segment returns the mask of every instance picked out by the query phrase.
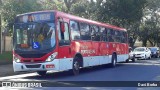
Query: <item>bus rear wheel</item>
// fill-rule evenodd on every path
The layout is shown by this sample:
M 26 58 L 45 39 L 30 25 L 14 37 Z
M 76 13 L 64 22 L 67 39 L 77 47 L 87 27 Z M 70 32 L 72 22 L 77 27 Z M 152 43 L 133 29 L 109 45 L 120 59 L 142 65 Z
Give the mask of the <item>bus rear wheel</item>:
M 48 71 L 37 71 L 37 73 L 41 76 L 45 76 L 47 72 Z
M 79 58 L 77 57 L 75 57 L 73 61 L 72 70 L 73 68 L 73 73 L 74 75 L 78 75 L 79 73 L 80 67 Z
M 110 66 L 111 67 L 116 67 L 117 59 L 116 60 L 116 55 L 114 53 L 112 56 L 112 60 Z

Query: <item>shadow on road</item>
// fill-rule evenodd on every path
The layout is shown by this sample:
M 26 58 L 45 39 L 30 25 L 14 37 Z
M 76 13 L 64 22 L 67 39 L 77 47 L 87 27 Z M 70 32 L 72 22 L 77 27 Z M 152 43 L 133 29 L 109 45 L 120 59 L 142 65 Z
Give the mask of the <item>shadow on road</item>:
M 26 77 L 23 79 L 38 79 L 39 81 L 39 79 L 43 80 L 54 79 L 52 78 L 61 79 L 68 77 L 73 77 L 74 76 L 72 72 L 72 70 L 68 70 L 70 71 L 56 72 L 50 72 L 46 74 L 48 75 L 44 76 L 39 76 L 38 74 L 35 76 Z M 108 69 L 108 70 L 115 69 L 119 67 L 123 67 L 125 65 L 121 64 L 117 64 L 117 66 L 113 68 L 111 68 L 108 64 L 106 65 L 96 66 L 92 67 L 82 68 L 80 71 L 80 75 L 88 74 L 89 73 L 93 73 L 101 71 Z M 78 74 L 77 76 L 79 76 Z

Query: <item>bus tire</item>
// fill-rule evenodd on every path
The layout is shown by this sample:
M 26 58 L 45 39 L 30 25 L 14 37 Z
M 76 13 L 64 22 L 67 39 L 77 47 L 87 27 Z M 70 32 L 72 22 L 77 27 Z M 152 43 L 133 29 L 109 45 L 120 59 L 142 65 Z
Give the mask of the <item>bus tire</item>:
M 48 71 L 37 71 L 37 73 L 41 76 L 45 76 L 47 72 Z
M 115 54 L 112 55 L 112 60 L 110 66 L 111 67 L 116 67 L 117 59 Z
M 72 67 L 73 73 L 74 75 L 78 75 L 79 74 L 80 66 L 79 58 L 77 57 L 76 56 L 73 60 L 73 64 Z

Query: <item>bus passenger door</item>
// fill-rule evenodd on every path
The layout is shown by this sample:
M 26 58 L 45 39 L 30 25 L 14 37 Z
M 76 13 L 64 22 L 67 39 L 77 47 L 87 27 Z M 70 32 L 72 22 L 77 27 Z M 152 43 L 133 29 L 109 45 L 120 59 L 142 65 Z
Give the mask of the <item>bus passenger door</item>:
M 57 26 L 58 34 L 59 43 L 58 50 L 59 48 L 58 53 L 58 58 L 60 59 L 59 62 L 59 69 L 62 70 L 72 69 L 72 60 L 68 58 L 71 58 L 71 52 L 70 43 L 71 43 L 70 39 L 69 30 L 69 26 L 68 22 L 69 20 L 63 18 L 62 20 L 58 20 Z

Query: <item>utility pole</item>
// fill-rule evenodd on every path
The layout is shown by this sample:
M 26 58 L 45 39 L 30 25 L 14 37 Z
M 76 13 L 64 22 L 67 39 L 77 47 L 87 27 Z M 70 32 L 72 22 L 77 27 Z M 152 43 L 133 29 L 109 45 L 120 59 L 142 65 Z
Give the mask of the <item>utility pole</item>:
M 2 44 L 2 21 L 1 23 L 2 19 L 2 15 L 0 13 L 0 54 L 2 54 L 2 46 L 1 48 Z M 0 0 L 0 12 L 1 12 L 2 0 Z
M 1 13 L 0 15 L 0 54 L 2 54 L 2 28 L 1 17 Z

